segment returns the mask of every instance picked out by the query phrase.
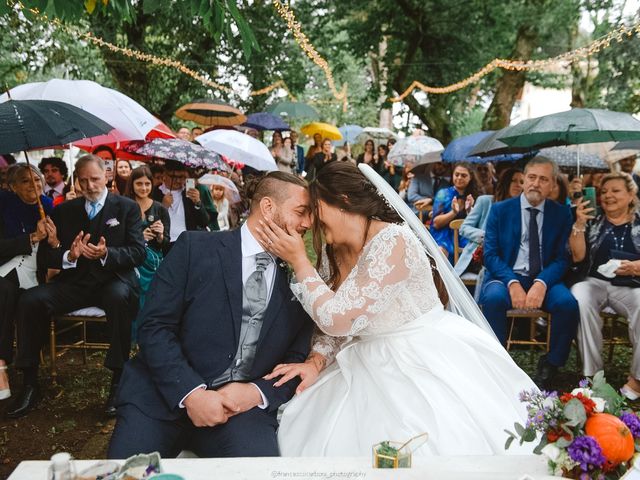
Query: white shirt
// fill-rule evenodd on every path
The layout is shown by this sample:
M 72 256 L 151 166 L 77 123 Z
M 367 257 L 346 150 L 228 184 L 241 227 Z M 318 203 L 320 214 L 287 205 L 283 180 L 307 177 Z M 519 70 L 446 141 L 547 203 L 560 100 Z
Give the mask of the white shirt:
M 178 238 L 180 234 L 187 230 L 186 223 L 185 212 L 183 204 L 183 200 L 182 193 L 184 189 L 176 190 L 169 190 L 163 183 L 158 187 L 164 195 L 171 194 L 173 198 L 172 205 L 167 209 L 170 217 L 170 242 L 175 242 Z
M 49 196 L 49 192 L 53 190 L 52 200 L 53 199 L 54 199 L 64 195 L 65 183 L 61 182 L 56 185 L 52 187 L 47 184 L 45 184 L 44 190 L 44 194 L 48 196 Z
M 265 251 L 252 234 L 248 227 L 246 221 L 240 229 L 241 237 L 242 269 L 242 282 L 244 286 L 249 277 L 256 269 L 256 255 Z M 264 277 L 267 282 L 267 305 L 270 300 L 275 280 L 276 266 L 275 258 L 271 261 L 264 272 Z M 262 398 L 262 404 L 257 406 L 262 409 L 266 409 L 269 404 L 266 397 L 257 385 L 249 383 L 257 388 Z M 201 384 L 190 391 L 179 403 L 179 408 L 185 408 L 183 403 L 186 398 L 194 391 L 201 388 L 206 388 L 206 384 Z
M 101 195 L 95 202 L 96 206 L 95 215 L 98 215 L 106 203 L 106 199 L 109 191 L 105 188 Z M 69 249 L 63 254 L 62 268 L 65 269 L 76 268 L 77 264 L 77 259 L 73 262 L 69 261 L 68 257 L 69 253 Z M 89 199 L 85 199 L 85 210 L 89 216 L 93 208 L 92 203 Z M 99 259 L 104 267 L 107 257 L 105 254 L 106 257 Z M 93 238 L 89 241 L 96 245 L 99 239 L 93 239 Z
M 539 212 L 536 217 L 538 229 L 538 235 L 540 248 L 542 249 L 542 234 L 544 214 L 544 207 L 547 200 L 543 200 L 537 207 L 530 205 L 523 192 L 520 197 L 521 211 L 521 233 L 519 250 L 513 267 L 513 271 L 518 274 L 525 276 L 529 276 L 529 224 L 531 215 L 527 208 L 536 208 Z M 515 281 L 511 280 L 509 285 Z M 543 283 L 545 283 L 541 280 L 536 280 Z

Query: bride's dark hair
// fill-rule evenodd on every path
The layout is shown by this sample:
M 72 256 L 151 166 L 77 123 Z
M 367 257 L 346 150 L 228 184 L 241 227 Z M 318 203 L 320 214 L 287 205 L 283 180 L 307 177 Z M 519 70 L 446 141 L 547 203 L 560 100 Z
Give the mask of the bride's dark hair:
M 320 268 L 323 253 L 322 248 L 322 235 L 321 224 L 318 213 L 319 200 L 352 214 L 360 215 L 366 218 L 366 225 L 363 240 L 363 247 L 369 234 L 371 221 L 375 219 L 387 223 L 403 223 L 403 219 L 385 200 L 378 192 L 376 188 L 353 163 L 341 161 L 333 161 L 322 166 L 316 173 L 315 179 L 310 182 L 309 187 L 310 199 L 314 215 L 313 226 L 313 245 L 317 258 L 316 269 Z M 341 280 L 334 249 L 332 245 L 326 245 L 326 253 L 329 265 L 329 278 L 327 282 L 332 288 Z M 448 295 L 445 287 L 435 267 L 435 262 L 429 257 L 432 268 L 433 275 L 440 299 L 445 306 L 448 302 Z

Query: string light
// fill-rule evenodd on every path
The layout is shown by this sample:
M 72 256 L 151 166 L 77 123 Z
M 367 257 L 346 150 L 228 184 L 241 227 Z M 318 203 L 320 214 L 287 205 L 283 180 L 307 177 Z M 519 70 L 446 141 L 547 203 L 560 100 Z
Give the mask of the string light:
M 295 14 L 289 6 L 282 3 L 278 0 L 273 0 L 273 5 L 281 17 L 286 21 L 288 30 L 292 33 L 297 44 L 314 63 L 323 70 L 329 87 L 335 99 L 341 102 L 343 107 L 343 111 L 346 112 L 348 103 L 347 98 L 347 85 L 344 84 L 342 90 L 338 91 L 330 68 L 327 61 L 321 56 L 310 42 L 307 36 L 302 32 L 300 23 L 296 21 Z
M 531 71 L 542 70 L 560 62 L 566 62 L 571 63 L 591 56 L 611 46 L 612 41 L 619 43 L 640 33 L 640 21 L 629 27 L 623 25 L 584 47 L 578 48 L 547 59 L 522 61 L 502 59 L 495 59 L 473 74 L 463 80 L 447 86 L 439 87 L 427 86 L 418 81 L 414 81 L 401 95 L 388 99 L 393 102 L 401 102 L 416 89 L 433 94 L 447 94 L 457 91 L 477 82 L 497 68 L 513 71 Z
M 71 34 L 77 36 L 102 48 L 106 48 L 112 52 L 121 54 L 127 57 L 134 58 L 139 61 L 147 62 L 159 67 L 172 68 L 191 77 L 206 86 L 212 88 L 231 94 L 238 94 L 235 90 L 231 88 L 220 84 L 212 80 L 192 69 L 181 62 L 170 58 L 165 58 L 124 47 L 120 47 L 104 40 L 88 32 L 83 32 L 76 28 L 64 24 L 58 19 L 49 19 L 46 14 L 40 14 L 39 9 L 30 9 L 30 12 L 37 17 L 49 22 Z M 258 90 L 254 90 L 247 93 L 251 96 L 258 96 L 265 95 L 279 88 L 284 90 L 293 101 L 296 101 L 296 97 L 292 94 L 284 80 L 281 79 L 268 86 Z M 21 8 L 23 8 L 22 4 L 16 4 Z

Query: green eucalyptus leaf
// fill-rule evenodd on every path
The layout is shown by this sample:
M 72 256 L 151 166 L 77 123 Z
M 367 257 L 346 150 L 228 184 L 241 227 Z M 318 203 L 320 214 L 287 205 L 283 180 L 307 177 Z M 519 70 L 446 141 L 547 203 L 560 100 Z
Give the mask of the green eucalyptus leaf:
M 574 427 L 583 425 L 586 421 L 586 415 L 583 404 L 579 400 L 575 399 L 571 399 L 564 407 L 564 415 L 568 420 L 567 425 Z

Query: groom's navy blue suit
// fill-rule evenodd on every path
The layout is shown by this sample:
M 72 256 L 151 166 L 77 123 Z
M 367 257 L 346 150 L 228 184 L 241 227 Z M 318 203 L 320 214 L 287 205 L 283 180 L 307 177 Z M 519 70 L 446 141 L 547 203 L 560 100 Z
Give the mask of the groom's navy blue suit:
M 199 456 L 256 456 L 277 455 L 276 431 L 278 407 L 292 397 L 300 379 L 295 379 L 278 388 L 273 387 L 274 380 L 268 381 L 261 379 L 279 363 L 303 362 L 309 353 L 313 323 L 289 289 L 287 271 L 281 266 L 277 265 L 272 293 L 265 312 L 249 381 L 259 387 L 269 403 L 266 410 L 256 408 L 229 418 L 228 422 L 214 427 L 195 428 L 179 402 L 199 384 L 209 385 L 227 370 L 238 348 L 243 306 L 241 234 L 238 229 L 230 232 L 186 232 L 181 235 L 155 276 L 143 309 L 139 335 L 140 353 L 126 364 L 117 397 L 118 419 L 109 450 L 109 458 L 121 458 L 132 454 L 157 450 L 165 457 L 174 456 L 183 448 L 193 449 Z

